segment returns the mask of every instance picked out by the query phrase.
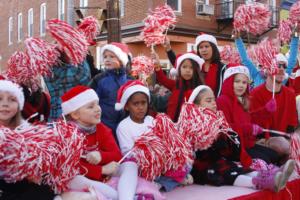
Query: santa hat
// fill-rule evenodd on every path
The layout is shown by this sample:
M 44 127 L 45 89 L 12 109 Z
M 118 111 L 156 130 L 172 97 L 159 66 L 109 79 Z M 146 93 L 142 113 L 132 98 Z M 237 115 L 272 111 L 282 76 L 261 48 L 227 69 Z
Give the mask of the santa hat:
M 10 93 L 16 97 L 19 105 L 20 110 L 22 110 L 23 109 L 25 100 L 23 90 L 20 86 L 10 81 L 6 80 L 0 80 L 0 91 L 8 92 Z
M 218 46 L 216 38 L 214 36 L 207 34 L 203 33 L 198 36 L 197 37 L 195 43 L 195 47 L 198 47 L 199 44 L 205 41 L 210 42 L 216 45 L 217 46 Z
M 236 65 L 238 66 L 234 66 L 227 68 L 224 74 L 224 78 L 223 81 L 224 81 L 231 76 L 237 74 L 245 74 L 248 78 L 249 79 L 250 79 L 250 75 L 249 71 L 247 67 L 240 65 Z
M 196 54 L 192 52 L 188 52 L 190 53 L 181 54 L 176 58 L 175 67 L 176 71 L 176 75 L 180 74 L 178 73 L 179 67 L 182 63 L 184 60 L 189 59 L 194 60 L 199 66 L 201 72 L 202 66 L 203 65 L 205 61 Z
M 188 103 L 194 103 L 194 102 L 198 95 L 202 90 L 210 90 L 212 89 L 208 86 L 204 85 L 200 85 L 194 89 L 188 100 Z
M 118 58 L 122 63 L 124 67 L 125 66 L 126 66 L 128 62 L 129 61 L 128 56 L 131 56 L 131 54 L 127 45 L 123 43 L 112 42 L 112 43 L 106 45 L 101 48 L 101 59 L 103 62 L 103 55 L 106 50 L 113 52 Z
M 280 53 L 276 55 L 276 61 L 279 62 L 284 62 L 287 66 L 288 62 L 288 61 L 286 57 L 281 53 Z
M 94 90 L 88 87 L 79 85 L 74 87 L 68 91 L 62 96 L 61 97 L 62 103 L 61 108 L 62 106 L 62 111 L 64 115 L 67 115 L 85 105 L 95 100 L 99 100 L 98 96 Z
M 146 94 L 148 97 L 150 102 L 150 93 L 148 88 L 144 86 L 145 85 L 141 82 L 137 80 L 131 80 L 133 81 L 129 81 L 125 84 L 120 87 L 117 94 L 117 101 L 115 105 L 115 110 L 119 111 L 120 110 L 124 109 L 125 106 L 129 98 L 135 93 L 140 92 Z

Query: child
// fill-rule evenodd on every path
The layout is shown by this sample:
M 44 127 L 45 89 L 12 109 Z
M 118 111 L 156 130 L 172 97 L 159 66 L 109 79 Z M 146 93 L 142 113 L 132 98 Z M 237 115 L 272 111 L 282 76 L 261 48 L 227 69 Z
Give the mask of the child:
M 116 105 L 117 110 L 123 109 L 127 112 L 128 116 L 123 120 L 119 123 L 117 130 L 117 136 L 123 156 L 133 148 L 136 139 L 144 133 L 148 131 L 153 124 L 153 118 L 147 114 L 149 106 L 150 100 L 150 93 L 148 88 L 143 85 L 140 81 L 129 81 L 119 89 L 118 94 L 118 99 Z M 118 187 L 119 196 L 120 200 L 129 199 L 127 200 L 132 200 L 134 196 L 137 183 L 138 171 L 138 167 L 133 158 L 131 157 L 121 165 L 121 175 Z M 130 184 L 127 183 L 130 178 Z
M 195 46 L 196 47 L 197 55 L 205 61 L 205 62 L 201 70 L 204 74 L 205 84 L 209 86 L 213 89 L 215 96 L 219 96 L 221 91 L 223 77 L 226 67 L 221 61 L 220 55 L 216 38 L 212 35 L 211 35 L 203 33 L 196 38 L 194 47 Z M 166 49 L 170 62 L 175 66 L 175 54 L 172 50 L 168 39 L 166 39 L 164 45 Z
M 124 117 L 124 113 L 119 111 L 115 111 L 114 106 L 116 102 L 118 89 L 130 79 L 126 73 L 126 66 L 130 60 L 128 58 L 130 53 L 128 48 L 126 44 L 121 43 L 117 43 L 113 42 L 113 43 L 105 45 L 101 50 L 101 59 L 104 63 L 106 70 L 105 72 L 98 75 L 93 78 L 91 84 L 90 82 L 90 87 L 94 89 L 101 100 L 100 102 L 100 106 L 103 111 L 101 119 L 104 124 L 110 128 L 111 128 L 114 134 L 118 124 Z
M 88 185 L 100 185 L 94 182 L 96 181 L 103 181 L 107 176 L 113 176 L 118 170 L 118 162 L 121 158 L 121 153 L 113 137 L 111 130 L 102 123 L 100 123 L 101 111 L 99 104 L 99 99 L 95 91 L 85 86 L 76 86 L 67 92 L 61 97 L 62 103 L 62 109 L 63 113 L 70 122 L 76 124 L 81 132 L 85 135 L 85 141 L 84 154 L 80 161 L 81 169 L 81 173 L 90 179 L 95 180 L 95 181 L 90 181 L 85 179 Z M 115 199 L 117 198 L 116 192 L 111 188 L 102 184 L 100 187 L 101 192 L 107 197 Z M 82 188 L 77 184 L 81 182 L 74 180 L 70 184 L 70 189 L 73 189 L 77 187 Z
M 192 171 L 192 174 L 196 183 L 203 183 L 201 184 L 209 183 L 215 185 L 231 185 L 261 189 L 269 189 L 277 192 L 284 188 L 286 183 L 294 168 L 294 161 L 290 160 L 280 169 L 276 168 L 269 171 L 261 171 L 259 172 L 248 170 L 232 161 L 240 161 L 240 155 L 242 160 L 245 154 L 238 154 L 243 149 L 236 144 L 232 138 L 236 137 L 234 133 L 227 132 L 229 133 L 221 133 L 211 147 L 206 150 L 198 151 L 196 153 L 196 157 Z M 201 107 L 210 109 L 217 112 L 215 97 L 213 91 L 207 86 L 202 85 L 195 88 L 189 99 L 188 103 L 193 103 Z
M 232 64 L 225 72 L 224 77 L 224 82 L 222 87 L 221 96 L 217 98 L 217 103 L 218 109 L 222 110 L 228 122 L 234 131 L 238 133 L 242 143 L 250 156 L 253 158 L 259 158 L 269 163 L 277 163 L 279 159 L 278 154 L 274 151 L 261 145 L 256 144 L 256 136 L 262 133 L 262 129 L 259 125 L 251 123 L 251 117 L 249 111 L 249 84 L 250 76 L 248 68 L 244 66 Z M 271 109 L 267 105 L 266 108 L 261 109 L 256 111 L 256 112 L 261 114 L 261 118 L 264 114 L 264 116 L 268 117 Z M 268 103 L 271 104 L 272 100 Z
M 191 91 L 193 89 L 197 86 L 203 83 L 200 73 L 204 60 L 200 58 L 200 57 L 193 53 L 186 53 L 178 57 L 176 61 L 177 80 L 172 80 L 167 78 L 163 72 L 159 64 L 159 59 L 156 53 L 154 51 L 152 55 L 155 60 L 155 69 L 156 75 L 158 82 L 164 86 L 172 92 L 171 96 L 169 98 L 167 112 L 171 119 L 176 122 L 178 119 L 182 104 L 185 102 L 185 99 Z
M 21 125 L 24 126 L 30 126 L 21 116 L 21 112 L 24 106 L 24 95 L 21 87 L 7 80 L 0 80 L 0 125 L 5 126 L 11 129 L 14 129 Z M 25 200 L 29 199 L 34 200 L 44 199 L 47 200 L 53 200 L 54 194 L 47 186 L 34 184 L 28 180 L 25 180 L 14 183 L 6 183 L 1 177 L 1 170 L 0 172 L 0 179 L 1 199 L 21 200 Z

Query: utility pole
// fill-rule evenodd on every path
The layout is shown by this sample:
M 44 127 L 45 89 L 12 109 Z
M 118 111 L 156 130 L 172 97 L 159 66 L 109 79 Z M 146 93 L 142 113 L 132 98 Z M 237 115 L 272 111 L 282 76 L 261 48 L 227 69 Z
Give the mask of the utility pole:
M 108 0 L 106 1 L 107 13 L 107 23 L 108 43 L 115 42 L 121 42 L 121 34 L 120 17 L 119 0 Z

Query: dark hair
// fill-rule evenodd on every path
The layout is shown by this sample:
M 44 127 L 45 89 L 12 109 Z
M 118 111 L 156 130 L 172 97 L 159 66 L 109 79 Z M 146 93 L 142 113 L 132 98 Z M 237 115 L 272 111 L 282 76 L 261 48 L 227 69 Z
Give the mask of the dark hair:
M 211 63 L 217 63 L 217 64 L 221 62 L 220 52 L 219 51 L 217 47 L 214 43 L 206 41 L 210 44 L 210 45 L 212 49 L 212 54 Z M 197 47 L 197 53 L 200 58 L 201 56 L 199 50 L 200 43 Z
M 199 64 L 195 61 L 191 59 L 187 59 L 190 60 L 193 68 L 193 75 L 192 79 L 187 81 L 182 78 L 181 75 L 181 69 L 180 71 L 181 65 L 179 66 L 178 73 L 178 77 L 176 81 L 176 88 L 180 90 L 177 106 L 175 113 L 174 121 L 176 122 L 179 116 L 181 106 L 183 102 L 184 98 L 184 92 L 190 89 L 194 89 L 195 88 L 199 85 L 203 85 L 204 83 L 204 78 L 199 66 Z M 186 58 L 184 61 L 187 60 Z

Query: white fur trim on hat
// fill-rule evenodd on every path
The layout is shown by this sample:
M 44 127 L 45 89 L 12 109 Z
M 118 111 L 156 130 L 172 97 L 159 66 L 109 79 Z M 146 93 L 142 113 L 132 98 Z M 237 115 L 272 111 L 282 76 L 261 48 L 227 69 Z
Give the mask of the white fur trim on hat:
M 216 38 L 214 36 L 207 34 L 202 34 L 198 36 L 197 37 L 195 43 L 195 47 L 198 47 L 199 44 L 205 41 L 210 42 L 216 45 L 217 46 L 218 46 Z
M 284 62 L 287 66 L 288 62 L 288 61 L 286 57 L 281 53 L 280 53 L 276 55 L 276 61 L 279 62 Z
M 193 103 L 198 95 L 202 90 L 207 89 L 211 90 L 212 89 L 208 86 L 204 85 L 200 85 L 196 87 L 193 91 L 188 100 L 188 103 Z
M 95 91 L 93 89 L 89 89 L 82 92 L 70 99 L 64 102 L 62 102 L 62 106 L 61 104 L 63 114 L 66 115 L 70 114 L 71 112 L 75 111 L 86 104 L 91 102 L 95 100 L 99 100 L 99 98 Z
M 105 46 L 101 48 L 101 58 L 102 62 L 104 60 L 103 55 L 106 50 L 113 52 L 119 59 L 122 62 L 123 66 L 126 66 L 128 62 L 128 57 L 127 53 L 126 53 L 121 49 L 115 45 L 111 44 L 109 44 L 105 45 Z
M 231 76 L 235 74 L 245 74 L 248 78 L 250 81 L 250 75 L 249 71 L 247 67 L 240 65 L 242 66 L 229 67 L 231 68 L 226 69 L 225 74 L 224 72 L 224 77 L 223 81 L 224 81 Z
M 172 77 L 177 76 L 178 73 L 177 72 L 176 68 L 172 67 L 170 70 L 170 74 Z
M 126 89 L 122 95 L 120 102 L 117 102 L 115 105 L 115 110 L 119 111 L 120 110 L 124 109 L 125 106 L 127 102 L 131 95 L 132 95 L 137 92 L 141 92 L 146 94 L 148 97 L 150 103 L 150 93 L 148 88 L 144 86 L 140 85 L 133 85 Z
M 198 64 L 200 68 L 200 70 L 202 69 L 202 65 L 203 65 L 205 61 L 197 55 L 193 53 L 186 53 L 182 55 L 177 58 L 176 63 L 176 70 L 177 74 L 179 74 L 178 69 L 179 71 L 179 67 L 184 60 L 187 59 L 191 59 L 198 63 Z
M 23 90 L 20 86 L 10 81 L 6 80 L 0 80 L 0 91 L 10 92 L 8 93 L 10 93 L 16 97 L 18 102 L 20 111 L 23 109 L 24 105 L 25 99 L 24 95 Z

